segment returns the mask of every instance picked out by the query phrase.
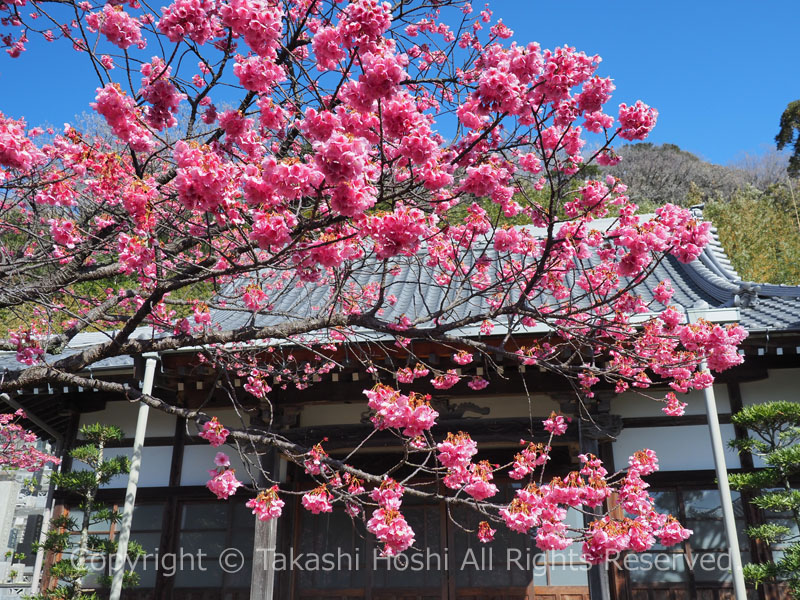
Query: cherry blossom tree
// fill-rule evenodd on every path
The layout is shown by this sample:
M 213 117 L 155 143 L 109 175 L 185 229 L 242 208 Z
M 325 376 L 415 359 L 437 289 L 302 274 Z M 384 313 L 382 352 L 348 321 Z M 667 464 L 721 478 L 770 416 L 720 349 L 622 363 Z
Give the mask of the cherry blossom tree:
M 610 107 L 614 83 L 597 72 L 601 59 L 566 46 L 553 49 L 512 41 L 513 32 L 486 8 L 479 11 L 463 0 L 178 0 L 157 10 L 135 0 L 34 2 L 4 0 L 0 5 L 7 54 L 25 61 L 24 48 L 39 38 L 69 47 L 98 80 L 92 109 L 107 123 L 108 135 L 93 135 L 68 124 L 61 132 L 29 128 L 21 115 L 0 116 L 0 226 L 0 309 L 19 320 L 0 347 L 15 351 L 21 367 L 0 382 L 0 392 L 49 383 L 117 393 L 198 422 L 210 444 L 274 449 L 303 468 L 316 485 L 301 501 L 311 513 L 330 512 L 337 504 L 364 521 L 390 555 L 410 547 L 415 536 L 402 515 L 402 500 L 412 495 L 472 507 L 485 517 L 476 534 L 488 542 L 498 526 L 535 535 L 539 547 L 550 550 L 582 542 L 586 559 L 598 563 L 616 551 L 676 543 L 689 534 L 672 516 L 657 514 L 642 478 L 657 469 L 656 455 L 646 449 L 631 457 L 629 468 L 611 475 L 593 455 L 581 455 L 581 468 L 563 479 L 543 477 L 553 440 L 566 432 L 566 416 L 554 414 L 544 422 L 551 443 L 526 441 L 504 466 L 474 460 L 479 446 L 465 433 L 431 434 L 438 415 L 427 396 L 412 389 L 416 379 L 442 391 L 461 384 L 480 391 L 499 376 L 498 359 L 536 367 L 569 380 L 579 402 L 588 401 L 599 386 L 638 391 L 663 403 L 667 414 L 682 414 L 679 393 L 712 385 L 712 374 L 742 361 L 736 350 L 744 330 L 701 322 L 686 324 L 682 311 L 670 306 L 671 286 L 665 281 L 647 303 L 635 289 L 667 255 L 691 262 L 709 240 L 709 225 L 668 204 L 649 217 L 638 216 L 622 182 L 612 177 L 591 180 L 587 166 L 615 164 L 614 143 L 645 139 L 656 123 L 657 111 L 636 99 Z M 245 393 L 268 407 L 273 385 L 305 387 L 347 361 L 359 361 L 379 382 L 365 390 L 375 429 L 394 433 L 407 477 L 367 471 L 327 455 L 323 443 L 300 448 L 274 428 L 219 422 L 210 415 L 80 373 L 105 358 L 191 348 L 220 374 L 235 406 L 243 399 L 228 375 L 246 379 Z M 262 489 L 246 489 L 258 519 L 277 518 L 288 492 L 264 470 Z M 224 452 L 218 453 L 208 486 L 219 498 L 245 493 Z M 496 504 L 493 476 L 503 471 L 526 483 L 510 504 Z M 108 340 L 60 356 L 69 341 L 84 330 L 109 330 Z M 453 368 L 432 363 L 414 350 L 419 340 L 451 350 Z M 589 527 L 572 531 L 564 522 L 569 506 L 598 514 Z M 221 312 L 246 316 L 231 328 L 213 317 Z M 414 310 L 398 311 L 398 299 L 411 295 Z M 655 383 L 673 388 L 665 397 L 647 391 Z M 629 516 L 613 519 L 610 510 L 621 504 Z M 522 346 L 518 336 L 525 333 L 536 341 Z

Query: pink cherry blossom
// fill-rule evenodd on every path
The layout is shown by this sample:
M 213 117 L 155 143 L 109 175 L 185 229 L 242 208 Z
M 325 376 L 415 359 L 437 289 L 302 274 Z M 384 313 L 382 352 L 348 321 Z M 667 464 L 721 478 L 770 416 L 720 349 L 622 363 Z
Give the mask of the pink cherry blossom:
M 158 29 L 163 33 L 173 42 L 181 42 L 186 36 L 201 45 L 212 39 L 218 26 L 214 18 L 216 4 L 214 0 L 176 0 L 171 4 L 161 9 L 163 15 L 158 22 Z
M 43 154 L 25 134 L 25 121 L 6 118 L 0 111 L 0 166 L 8 167 L 22 171 L 26 171 L 45 158 Z
M 317 68 L 321 71 L 333 70 L 337 67 L 338 63 L 346 57 L 346 53 L 342 46 L 342 40 L 341 35 L 338 29 L 333 27 L 324 27 L 317 31 L 312 40 L 312 46 L 315 58 L 317 62 Z
M 522 479 L 538 467 L 545 465 L 550 459 L 551 447 L 540 443 L 535 444 L 531 442 L 527 446 L 522 452 L 515 455 L 515 459 L 513 465 L 513 469 L 509 472 L 509 476 L 513 479 Z M 521 440 L 521 444 L 525 444 L 525 440 Z
M 19 421 L 28 417 L 21 408 L 13 413 L 0 414 L 0 468 L 10 470 L 22 469 L 32 472 L 41 470 L 49 463 L 53 465 L 59 465 L 61 460 L 37 449 L 36 444 L 39 438 L 33 433 L 25 429 Z
M 129 97 L 116 85 L 111 83 L 97 90 L 96 102 L 90 105 L 105 119 L 112 131 L 120 140 L 129 144 L 134 151 L 149 152 L 154 146 L 150 132 L 139 122 L 135 102 Z
M 646 476 L 658 470 L 658 459 L 654 451 L 648 449 L 636 452 L 629 459 L 629 465 L 631 470 L 636 471 L 639 476 Z
M 493 478 L 492 472 L 494 468 L 486 461 L 481 461 L 480 463 L 471 465 L 470 470 L 470 476 L 468 482 L 464 487 L 464 491 L 476 500 L 481 501 L 497 494 L 498 490 L 497 486 L 490 482 Z
M 438 375 L 433 379 L 431 380 L 431 384 L 437 389 L 449 389 L 458 383 L 461 377 L 452 369 L 448 369 L 447 372 Z
M 218 447 L 224 444 L 230 432 L 218 421 L 216 417 L 212 417 L 212 419 L 204 423 L 202 431 L 198 434 L 201 438 L 205 439 L 214 447 Z
M 30 328 L 22 327 L 9 332 L 9 340 L 16 348 L 16 360 L 21 363 L 28 365 L 33 365 L 40 361 L 44 354 L 44 350 L 41 346 L 39 333 L 34 325 Z
M 265 58 L 273 58 L 280 44 L 283 13 L 280 3 L 267 0 L 229 0 L 221 4 L 219 12 L 223 26 L 230 27 L 234 34 L 241 36 L 251 49 L 258 55 Z
M 378 540 L 384 544 L 381 555 L 393 556 L 408 549 L 414 542 L 415 534 L 401 513 L 395 509 L 381 507 L 375 510 L 367 523 L 367 529 L 376 536 Z
M 656 536 L 660 539 L 661 543 L 666 546 L 677 544 L 687 539 L 692 535 L 693 531 L 682 527 L 678 521 L 673 517 L 669 517 L 663 528 L 656 532 Z
M 477 444 L 472 440 L 468 434 L 460 432 L 457 434 L 448 433 L 445 440 L 437 445 L 438 453 L 438 459 L 443 466 L 448 468 L 465 467 L 470 463 L 471 457 L 477 453 Z
M 285 503 L 278 496 L 278 486 L 276 485 L 268 489 L 260 492 L 256 498 L 252 498 L 247 501 L 246 506 L 252 509 L 253 514 L 261 521 L 263 521 L 280 517 Z
M 484 389 L 489 386 L 489 382 L 485 379 L 480 377 L 474 376 L 469 380 L 467 384 L 470 389 L 477 391 Z
M 154 57 L 151 62 L 142 65 L 141 70 L 143 76 L 141 94 L 143 99 L 152 105 L 146 108 L 144 119 L 149 126 L 159 131 L 173 127 L 177 124 L 176 115 L 180 103 L 186 96 L 180 93 L 170 80 L 171 68 L 166 65 L 162 59 Z
M 549 418 L 543 421 L 545 430 L 556 436 L 562 435 L 567 432 L 568 424 L 571 420 L 570 416 L 565 418 L 563 415 L 558 415 L 554 412 L 552 412 Z
M 496 529 L 491 528 L 487 521 L 480 521 L 478 529 L 478 538 L 480 542 L 484 543 L 488 543 L 492 541 L 496 532 Z
M 684 415 L 687 403 L 680 401 L 674 393 L 670 392 L 666 395 L 667 405 L 661 410 L 669 416 L 679 417 Z
M 314 514 L 318 514 L 332 511 L 332 506 L 331 502 L 333 498 L 325 485 L 322 485 L 303 495 L 301 502 L 304 508 Z
M 215 152 L 207 147 L 200 147 L 180 141 L 176 144 L 174 153 L 177 165 L 177 176 L 175 180 L 179 199 L 184 203 L 186 207 L 193 210 L 212 211 L 229 198 L 233 190 L 233 166 L 227 163 Z
M 304 461 L 305 472 L 311 475 L 320 475 L 325 467 L 324 461 L 328 456 L 327 452 L 322 447 L 320 443 L 314 445 L 308 453 L 308 457 Z
M 113 44 L 124 50 L 134 45 L 143 50 L 147 42 L 142 38 L 140 23 L 124 11 L 123 7 L 106 4 L 100 12 L 92 13 L 85 18 L 90 30 L 99 31 Z
M 236 64 L 233 69 L 234 74 L 238 77 L 242 86 L 248 90 L 263 93 L 267 92 L 276 84 L 285 79 L 285 73 L 282 68 L 271 61 L 256 55 L 247 58 L 237 55 L 236 60 Z
M 388 30 L 391 24 L 391 7 L 389 3 L 378 0 L 355 0 L 346 7 L 344 18 L 340 26 L 346 48 L 358 45 L 368 45 Z
M 73 248 L 83 240 L 83 237 L 77 229 L 74 221 L 66 219 L 49 219 L 48 221 L 52 237 L 56 244 L 62 245 L 69 249 Z
M 452 356 L 453 361 L 460 365 L 467 365 L 473 361 L 473 355 L 464 350 L 461 350 Z
M 206 487 L 216 495 L 218 499 L 226 499 L 235 494 L 236 490 L 243 484 L 235 478 L 235 470 L 229 469 L 221 468 L 217 470 L 210 470 L 211 479 L 207 482 Z
M 620 137 L 629 141 L 645 139 L 655 126 L 658 115 L 658 111 L 648 106 L 640 100 L 630 107 L 623 103 L 619 107 Z
M 370 493 L 370 497 L 382 507 L 388 509 L 399 509 L 402 503 L 402 496 L 405 490 L 403 486 L 391 478 L 385 478 L 381 483 L 379 487 L 374 488 Z
M 263 399 L 267 398 L 267 395 L 273 390 L 268 384 L 265 379 L 257 373 L 254 375 L 249 375 L 243 389 L 257 398 Z

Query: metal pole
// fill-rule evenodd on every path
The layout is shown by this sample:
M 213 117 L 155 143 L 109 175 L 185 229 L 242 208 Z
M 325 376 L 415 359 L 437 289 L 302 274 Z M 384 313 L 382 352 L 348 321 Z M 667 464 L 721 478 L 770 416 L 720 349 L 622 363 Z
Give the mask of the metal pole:
M 704 389 L 704 396 L 712 449 L 722 508 L 724 525 L 729 549 L 735 597 L 736 600 L 747 600 L 746 589 L 743 573 L 741 556 L 731 494 L 729 485 L 723 445 L 714 390 L 713 385 Z M 691 324 L 705 315 L 711 316 L 713 312 L 704 301 L 687 311 L 687 316 Z M 704 359 L 701 364 L 701 370 L 707 370 L 707 363 Z M 717 320 L 712 318 L 707 320 Z
M 729 549 L 735 596 L 736 600 L 747 600 L 746 589 L 744 578 L 736 525 L 725 460 L 724 451 L 713 385 L 704 389 L 705 402 L 716 472 L 721 500 L 725 530 Z M 706 369 L 706 361 L 702 362 L 702 368 Z
M 139 407 L 130 469 L 118 541 L 118 546 L 113 565 L 113 576 L 109 600 L 119 600 L 120 598 L 127 559 L 127 552 L 132 520 L 132 514 L 135 502 L 141 464 L 143 447 L 149 410 L 149 406 L 142 402 Z M 147 395 L 151 394 L 157 360 L 157 354 L 147 354 L 142 392 Z

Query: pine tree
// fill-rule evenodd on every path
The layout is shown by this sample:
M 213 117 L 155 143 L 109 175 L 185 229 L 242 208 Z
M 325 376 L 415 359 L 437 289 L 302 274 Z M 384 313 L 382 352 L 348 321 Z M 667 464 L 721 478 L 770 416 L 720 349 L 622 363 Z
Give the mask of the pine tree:
M 764 511 L 776 514 L 795 524 L 795 529 L 782 525 L 771 523 L 748 528 L 747 535 L 771 545 L 780 544 L 784 547 L 783 554 L 772 561 L 745 565 L 744 570 L 745 578 L 757 585 L 768 582 L 785 583 L 794 599 L 800 599 L 800 516 L 800 490 L 792 489 L 791 479 L 800 472 L 800 402 L 777 401 L 749 406 L 734 415 L 732 419 L 735 425 L 747 428 L 752 433 L 750 438 L 732 441 L 731 445 L 741 453 L 748 452 L 764 460 L 766 466 L 753 472 L 728 475 L 731 487 L 741 491 L 752 491 L 758 494 L 752 500 L 753 504 Z
M 87 470 L 74 470 L 53 475 L 53 482 L 60 489 L 81 498 L 75 506 L 83 515 L 78 521 L 67 514 L 51 519 L 50 529 L 41 547 L 57 556 L 50 569 L 50 575 L 58 579 L 58 585 L 35 596 L 30 600 L 97 600 L 97 593 L 86 588 L 85 581 L 95 558 L 99 558 L 102 565 L 110 565 L 110 559 L 116 554 L 117 544 L 106 537 L 89 534 L 93 525 L 103 522 L 113 524 L 122 519 L 122 513 L 96 501 L 97 491 L 116 475 L 129 473 L 129 460 L 122 456 L 107 458 L 104 453 L 109 442 L 120 440 L 124 435 L 118 427 L 95 424 L 81 427 L 80 433 L 85 442 L 70 452 L 72 458 L 88 466 Z M 141 546 L 131 540 L 128 550 L 129 559 L 134 560 L 144 552 Z M 126 571 L 123 586 L 128 587 L 138 584 L 138 575 Z M 106 572 L 98 578 L 101 585 L 109 585 L 110 575 Z M 79 530 L 79 538 L 72 533 Z

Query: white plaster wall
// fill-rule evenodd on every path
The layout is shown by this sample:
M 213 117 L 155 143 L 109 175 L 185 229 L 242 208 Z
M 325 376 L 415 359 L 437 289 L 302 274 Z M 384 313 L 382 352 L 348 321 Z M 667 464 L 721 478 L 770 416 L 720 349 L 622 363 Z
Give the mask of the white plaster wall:
M 185 445 L 182 467 L 181 485 L 205 485 L 209 479 L 209 470 L 215 468 L 214 458 L 218 452 L 223 452 L 230 457 L 231 467 L 235 469 L 237 479 L 247 484 L 252 482 L 235 448 L 225 445 L 216 448 L 204 443 L 197 445 Z
M 800 368 L 798 369 L 778 369 L 768 371 L 768 378 L 764 380 L 742 383 L 740 387 L 742 396 L 742 404 L 746 406 L 759 403 L 782 400 L 800 402 Z M 757 456 L 753 456 L 753 462 L 756 469 L 766 466 L 765 462 Z
M 782 400 L 800 402 L 800 368 L 795 369 L 783 369 L 769 370 L 767 380 L 748 382 L 740 384 L 743 405 L 747 405 L 764 402 Z
M 655 451 L 659 459 L 660 471 L 685 471 L 714 468 L 709 431 L 706 425 L 698 426 L 689 426 L 634 428 L 623 429 L 613 446 L 615 467 L 619 469 L 627 466 L 629 457 L 635 452 L 646 448 Z M 726 447 L 726 463 L 729 468 L 740 468 L 740 461 L 736 452 Z M 732 425 L 722 425 L 721 429 L 724 445 L 729 440 L 734 438 L 734 430 Z
M 116 426 L 122 429 L 125 438 L 133 438 L 135 433 L 139 404 L 125 401 L 107 402 L 105 410 L 80 414 L 80 426 L 98 423 Z M 148 416 L 146 437 L 173 437 L 175 432 L 175 417 L 156 410 L 150 409 Z
M 661 409 L 665 406 L 662 402 L 655 401 L 633 392 L 626 392 L 611 399 L 611 412 L 627 418 L 638 417 L 662 417 L 666 416 Z M 703 391 L 693 390 L 686 394 L 678 394 L 679 400 L 687 403 L 685 414 L 689 415 L 700 414 L 705 414 L 705 408 Z M 713 385 L 718 409 L 718 413 L 729 413 L 731 409 L 726 385 Z M 668 389 L 659 390 L 643 390 L 643 392 L 658 399 L 663 398 Z
M 143 447 L 141 467 L 139 477 L 139 487 L 163 487 L 168 486 L 173 447 L 169 446 Z M 110 448 L 103 451 L 106 459 L 118 456 L 127 456 L 131 458 L 133 454 L 133 448 Z M 106 487 L 111 488 L 126 488 L 128 480 L 128 474 L 114 476 Z M 89 468 L 84 464 L 74 460 L 73 469 L 77 471 L 81 471 Z

